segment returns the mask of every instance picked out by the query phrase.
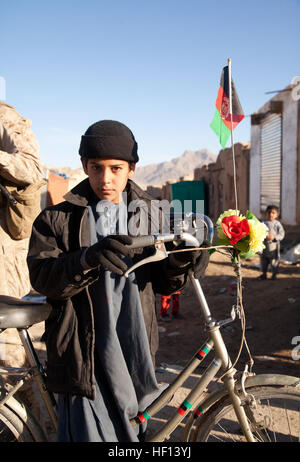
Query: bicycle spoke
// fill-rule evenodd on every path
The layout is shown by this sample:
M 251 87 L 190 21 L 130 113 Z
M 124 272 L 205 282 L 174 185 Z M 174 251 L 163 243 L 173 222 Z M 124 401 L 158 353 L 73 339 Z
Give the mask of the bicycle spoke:
M 268 411 L 269 411 L 270 426 L 273 426 L 273 438 L 274 442 L 276 442 L 276 435 L 274 427 L 274 419 L 272 419 L 272 412 L 269 400 L 267 400 Z M 268 433 L 267 432 L 267 428 L 265 428 L 265 432 L 267 433 L 268 437 L 269 442 L 271 442 L 272 441 Z M 272 424 L 273 422 L 273 425 Z
M 287 419 L 289 430 L 290 440 L 291 442 L 291 428 L 290 421 L 287 408 L 286 407 L 286 401 L 285 404 L 285 412 Z
M 229 433 L 219 422 L 218 424 L 218 428 L 220 428 L 220 429 L 224 434 L 228 436 L 228 438 L 235 442 L 236 442 L 236 440 L 231 433 Z M 215 438 L 221 440 L 219 441 L 224 441 L 221 438 L 214 434 L 214 436 Z
M 300 442 L 300 408 L 298 408 L 298 442 Z

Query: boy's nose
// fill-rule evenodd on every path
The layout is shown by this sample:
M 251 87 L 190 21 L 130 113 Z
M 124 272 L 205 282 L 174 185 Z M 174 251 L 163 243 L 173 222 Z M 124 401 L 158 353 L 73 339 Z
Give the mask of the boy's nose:
M 104 184 L 106 184 L 110 183 L 111 179 L 111 175 L 109 169 L 105 169 L 107 168 L 103 169 L 102 180 Z

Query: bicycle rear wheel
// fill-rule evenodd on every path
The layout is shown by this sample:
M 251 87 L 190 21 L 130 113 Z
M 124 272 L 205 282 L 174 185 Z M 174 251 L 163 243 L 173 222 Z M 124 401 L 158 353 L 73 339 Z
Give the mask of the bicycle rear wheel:
M 300 392 L 299 388 L 288 386 L 279 386 L 272 385 L 268 386 L 259 386 L 247 389 L 247 393 L 255 398 L 255 406 L 245 405 L 245 410 L 253 433 L 255 438 L 258 442 L 300 442 Z M 242 432 L 231 403 L 229 397 L 225 396 L 213 406 L 207 412 L 202 418 L 192 434 L 191 441 L 197 441 L 226 442 L 244 442 L 245 438 Z
M 35 440 L 30 432 L 27 427 L 25 422 L 8 406 L 5 403 L 0 409 L 0 442 L 34 442 Z
M 0 442 L 42 442 L 47 440 L 41 428 L 24 404 L 12 397 L 4 404 L 0 408 Z

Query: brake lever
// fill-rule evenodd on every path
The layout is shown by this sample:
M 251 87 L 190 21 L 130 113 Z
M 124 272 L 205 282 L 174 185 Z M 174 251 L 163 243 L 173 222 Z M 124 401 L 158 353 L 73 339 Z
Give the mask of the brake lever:
M 129 268 L 124 274 L 125 277 L 128 278 L 129 274 L 135 270 L 136 268 L 145 264 L 153 262 L 162 260 L 168 257 L 169 252 L 167 251 L 165 247 L 164 242 L 158 240 L 158 241 L 153 244 L 155 250 L 153 254 L 141 260 Z
M 197 247 L 199 244 L 198 240 L 193 236 L 188 233 L 183 232 L 179 235 L 172 234 L 156 238 L 152 236 L 145 236 L 140 237 L 138 242 L 135 243 L 135 247 L 131 248 L 137 248 L 150 245 L 154 247 L 155 250 L 153 254 L 141 260 L 129 268 L 123 275 L 127 278 L 130 273 L 140 266 L 149 263 L 162 260 L 167 258 L 170 253 L 173 253 L 173 251 L 167 251 L 165 247 L 165 242 L 169 242 L 173 241 L 173 243 L 180 243 L 182 240 L 186 242 L 186 244 Z

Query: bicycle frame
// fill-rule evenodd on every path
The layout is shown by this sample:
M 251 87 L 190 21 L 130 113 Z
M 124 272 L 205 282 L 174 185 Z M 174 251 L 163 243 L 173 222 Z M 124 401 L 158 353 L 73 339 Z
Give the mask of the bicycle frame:
M 195 386 L 168 422 L 156 433 L 152 437 L 148 442 L 161 442 L 168 438 L 169 436 L 184 418 L 188 410 L 198 403 L 201 396 L 220 369 L 223 371 L 225 388 L 230 397 L 237 417 L 245 437 L 248 442 L 253 442 L 255 441 L 248 422 L 247 417 L 240 398 L 237 392 L 235 376 L 236 371 L 232 366 L 231 361 L 220 331 L 221 324 L 213 320 L 199 281 L 194 276 L 190 271 L 189 277 L 195 290 L 198 299 L 204 316 L 209 339 L 201 348 L 169 387 L 162 393 L 158 399 L 147 408 L 144 412 L 139 414 L 136 418 L 131 420 L 133 426 L 137 425 L 141 422 L 146 421 L 162 408 L 213 348 L 217 354 Z M 201 407 L 196 410 L 198 416 L 205 411 Z M 229 322 L 227 319 L 223 324 Z

